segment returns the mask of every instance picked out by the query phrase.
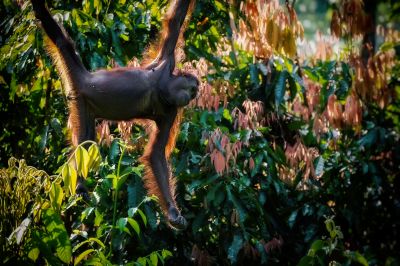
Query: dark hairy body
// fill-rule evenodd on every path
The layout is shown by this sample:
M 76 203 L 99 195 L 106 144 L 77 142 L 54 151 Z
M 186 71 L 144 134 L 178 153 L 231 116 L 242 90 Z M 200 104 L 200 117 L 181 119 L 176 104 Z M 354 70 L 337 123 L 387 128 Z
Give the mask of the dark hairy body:
M 39 19 L 48 39 L 47 49 L 53 59 L 61 78 L 66 91 L 72 127 L 72 142 L 75 146 L 87 140 L 95 140 L 95 119 L 105 119 L 118 121 L 125 120 L 138 119 L 138 123 L 147 127 L 150 131 L 149 142 L 140 161 L 145 165 L 145 185 L 149 193 L 157 195 L 161 206 L 169 222 L 173 227 L 181 229 L 186 227 L 186 220 L 180 213 L 175 201 L 175 182 L 168 165 L 168 159 L 174 147 L 183 106 L 187 105 L 197 94 L 199 82 L 193 75 L 184 73 L 174 74 L 175 64 L 175 48 L 187 13 L 194 3 L 188 0 L 177 0 L 171 6 L 164 22 L 163 37 L 160 44 L 160 50 L 156 58 L 149 65 L 139 68 L 126 67 L 90 72 L 83 65 L 74 48 L 73 42 L 55 21 L 45 6 L 44 0 L 31 0 L 36 17 Z M 78 185 L 83 187 L 81 179 Z

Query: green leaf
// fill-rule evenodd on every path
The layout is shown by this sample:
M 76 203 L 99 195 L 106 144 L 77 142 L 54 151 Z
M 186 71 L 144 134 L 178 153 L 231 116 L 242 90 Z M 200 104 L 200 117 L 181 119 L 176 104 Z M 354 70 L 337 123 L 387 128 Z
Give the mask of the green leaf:
M 77 182 L 77 173 L 72 163 L 68 163 L 70 164 L 64 164 L 64 166 L 62 168 L 61 175 L 63 179 L 64 185 L 64 190 L 67 191 L 68 191 L 72 194 L 70 195 L 75 195 Z M 67 192 L 66 192 L 67 194 L 69 193 Z
M 228 258 L 232 264 L 235 264 L 237 261 L 237 256 L 243 245 L 243 243 L 244 241 L 242 236 L 240 235 L 235 235 L 231 244 L 229 248 L 228 249 Z
M 138 209 L 138 212 L 142 219 L 145 226 L 147 225 L 147 220 L 146 216 L 143 212 L 142 210 Z
M 249 68 L 250 74 L 250 80 L 253 86 L 257 87 L 259 84 L 258 70 L 257 65 L 253 64 L 250 64 Z
M 144 209 L 148 222 L 152 230 L 156 230 L 156 229 L 158 226 L 158 220 L 156 216 L 154 211 L 147 205 L 146 204 Z
M 42 231 L 40 231 L 36 230 L 32 231 L 32 242 L 33 246 L 38 247 L 40 251 L 40 253 L 49 263 L 50 264 L 60 264 L 59 260 L 54 256 L 52 249 L 54 249 L 54 245 L 55 245 L 54 241 L 47 236 L 47 234 Z
M 172 254 L 169 250 L 163 249 L 161 253 L 163 258 L 166 259 L 164 258 L 172 257 Z
M 44 151 L 44 150 L 46 147 L 48 139 L 49 127 L 48 125 L 47 125 L 43 127 L 42 132 L 40 136 L 40 137 L 39 148 L 38 146 L 39 151 Z
M 60 216 L 52 209 L 47 209 L 42 211 L 42 219 L 47 231 L 50 233 L 51 240 L 47 243 L 55 247 L 58 258 L 62 261 L 67 264 L 71 261 L 72 253 L 72 249 L 68 234 L 65 228 Z
M 10 86 L 9 98 L 11 102 L 14 102 L 15 95 L 17 91 L 17 79 L 14 71 L 12 74 Z
M 51 186 L 50 193 L 49 192 L 50 200 L 52 205 L 55 210 L 59 211 L 61 207 L 63 199 L 64 199 L 64 193 L 60 185 L 60 184 L 53 182 Z
M 117 223 L 117 226 L 120 231 L 123 232 L 126 227 L 128 220 L 128 218 L 120 218 Z
M 140 228 L 138 223 L 132 218 L 127 218 L 127 219 L 129 223 L 135 231 L 138 236 L 140 235 Z
M 59 119 L 55 118 L 53 118 L 50 122 L 50 124 L 53 129 L 59 137 L 63 136 L 62 127 L 60 122 Z
M 319 82 L 320 80 L 320 78 L 318 72 L 313 68 L 307 67 L 303 67 L 302 70 L 307 77 L 311 80 L 315 82 Z
M 105 248 L 105 246 L 103 242 L 96 238 L 90 238 L 86 240 L 81 242 L 75 246 L 74 245 L 73 252 L 74 252 L 78 250 L 79 248 L 88 243 L 96 242 L 101 248 Z
M 86 250 L 77 256 L 77 257 L 74 262 L 74 265 L 78 265 L 84 258 L 90 254 L 91 253 L 96 251 L 93 249 L 89 249 L 87 250 Z
M 88 240 L 91 242 L 96 242 L 101 248 L 105 249 L 105 247 L 104 243 L 100 240 L 96 238 L 89 238 Z
M 40 253 L 40 252 L 39 248 L 35 247 L 36 248 L 32 248 L 28 253 L 28 258 L 29 258 L 35 262 L 36 262 L 37 259 Z
M 86 149 L 81 146 L 78 146 L 75 152 L 75 158 L 78 172 L 85 178 L 87 178 L 88 172 L 88 165 L 90 160 L 89 159 L 89 155 Z
M 125 34 L 120 34 L 120 36 L 119 34 L 120 38 L 124 40 L 125 41 L 129 41 L 129 36 Z
M 56 252 L 59 259 L 65 263 L 67 263 L 67 265 L 70 261 L 72 256 L 71 247 L 70 245 L 68 246 L 61 245 L 57 247 Z
M 147 264 L 147 259 L 143 257 L 139 257 L 136 262 L 140 265 L 142 266 L 146 266 Z
M 93 144 L 89 147 L 88 152 L 89 157 L 88 168 L 96 171 L 97 171 L 98 168 L 101 161 L 100 153 L 98 148 L 97 144 Z
M 129 175 L 130 174 L 126 174 L 121 176 L 118 178 L 117 186 L 117 190 L 119 190 L 125 182 L 127 179 Z
M 109 156 L 110 160 L 112 163 L 116 163 L 116 160 L 119 154 L 119 140 L 117 139 L 113 140 L 113 141 L 109 150 Z
M 386 52 L 394 48 L 395 47 L 393 42 L 387 42 L 383 43 L 380 47 L 379 50 L 383 52 Z
M 362 255 L 357 251 L 352 251 L 354 252 L 349 252 L 346 254 L 345 252 L 345 256 L 349 258 L 353 261 L 355 261 L 361 264 L 362 265 L 367 266 L 369 265 L 368 262 L 364 256 Z
M 77 172 L 71 162 L 67 167 L 68 167 L 69 178 L 70 178 L 69 188 L 71 195 L 75 195 L 76 191 L 78 176 Z
M 264 156 L 263 153 L 261 153 L 257 155 L 254 161 L 255 162 L 254 167 L 251 171 L 251 177 L 253 177 L 258 173 L 260 173 L 260 168 L 263 161 Z
M 61 175 L 63 179 L 64 187 L 64 189 L 66 192 L 68 194 L 71 181 L 68 164 L 64 164 L 61 171 Z
M 161 254 L 159 252 L 155 252 L 161 264 L 164 265 L 165 263 L 165 261 Z
M 367 148 L 369 148 L 373 146 L 376 142 L 378 138 L 378 132 L 377 128 L 374 128 L 369 131 L 368 132 L 366 135 L 361 138 L 358 142 L 360 146 L 364 146 Z
M 296 210 L 292 212 L 288 219 L 288 224 L 290 228 L 292 228 L 296 220 L 298 212 L 298 210 Z
M 222 183 L 218 183 L 216 184 L 210 188 L 206 196 L 206 198 L 209 203 L 213 203 L 214 199 L 215 199 L 215 195 L 222 185 Z M 216 206 L 215 204 L 214 206 Z
M 227 120 L 232 123 L 232 117 L 230 113 L 229 109 L 224 109 L 223 112 L 223 117 Z
M 213 201 L 213 205 L 219 207 L 217 206 L 221 206 L 221 205 L 224 200 L 226 196 L 226 191 L 224 186 L 222 186 L 220 190 L 216 193 L 215 194 L 214 200 Z
M 231 186 L 227 186 L 226 189 L 228 198 L 233 204 L 238 212 L 240 222 L 242 223 L 246 220 L 247 216 L 247 212 L 245 208 L 239 199 L 233 194 L 231 190 Z
M 172 255 L 171 251 L 165 249 L 164 248 L 161 252 L 162 257 L 165 259 L 169 257 L 172 257 Z
M 152 266 L 157 266 L 158 264 L 158 257 L 156 252 L 152 252 L 150 255 L 150 260 L 152 264 Z
M 224 12 L 226 11 L 225 5 L 219 1 L 215 1 L 215 4 L 214 2 L 217 11 L 219 12 L 223 11 L 221 12 Z
M 325 220 L 325 222 L 326 228 L 329 233 L 333 232 L 335 228 L 335 224 L 332 218 L 329 218 Z
M 129 184 L 127 188 L 128 194 L 128 207 L 138 206 L 144 195 L 143 187 L 141 178 L 136 176 L 133 176 L 130 180 Z
M 102 224 L 103 218 L 103 214 L 101 213 L 96 209 L 95 210 L 95 215 L 94 226 L 100 226 L 101 222 Z
M 112 187 L 115 191 L 116 189 L 118 184 L 118 180 L 116 175 L 114 174 L 110 174 L 105 177 L 108 179 L 112 179 Z
M 81 214 L 81 221 L 83 221 L 92 214 L 92 213 L 94 209 L 94 207 L 89 207 L 85 209 Z
M 312 256 L 313 256 L 320 250 L 324 247 L 324 241 L 322 240 L 317 240 L 313 242 L 309 251 L 309 255 Z
M 314 265 L 314 258 L 310 256 L 304 256 L 297 265 L 298 266 L 305 266 Z
M 276 105 L 277 109 L 282 102 L 285 94 L 286 87 L 286 83 L 287 71 L 283 70 L 285 71 L 280 72 L 276 83 L 274 93 L 275 91 L 275 107 Z

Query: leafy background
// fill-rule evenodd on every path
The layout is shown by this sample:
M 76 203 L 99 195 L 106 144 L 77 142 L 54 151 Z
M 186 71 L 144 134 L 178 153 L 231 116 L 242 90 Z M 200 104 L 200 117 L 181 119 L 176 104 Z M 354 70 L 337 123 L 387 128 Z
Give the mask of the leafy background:
M 399 190 L 400 157 L 399 132 L 399 34 L 396 30 L 400 5 L 394 1 L 330 1 L 216 1 L 198 1 L 185 35 L 185 50 L 178 53 L 183 62 L 177 67 L 196 73 L 202 80 L 199 97 L 187 108 L 172 163 L 178 182 L 178 203 L 190 225 L 185 231 L 175 231 L 167 226 L 154 197 L 146 196 L 141 179 L 143 169 L 138 160 L 147 136 L 141 128 L 129 122 L 117 124 L 98 120 L 99 146 L 71 148 L 68 139 L 66 100 L 57 74 L 44 50 L 42 32 L 38 27 L 28 1 L 3 1 L 0 5 L 0 115 L 1 119 L 0 148 L 0 251 L 3 264 L 60 264 L 197 265 L 289 264 L 312 265 L 398 265 L 400 207 Z M 51 11 L 71 36 L 86 67 L 91 70 L 114 67 L 137 63 L 151 42 L 156 40 L 167 1 L 128 1 L 85 0 L 81 1 L 47 1 Z M 74 193 L 77 176 L 85 177 L 91 193 L 89 199 L 83 199 Z M 368 40 L 376 42 L 372 50 L 364 47 Z

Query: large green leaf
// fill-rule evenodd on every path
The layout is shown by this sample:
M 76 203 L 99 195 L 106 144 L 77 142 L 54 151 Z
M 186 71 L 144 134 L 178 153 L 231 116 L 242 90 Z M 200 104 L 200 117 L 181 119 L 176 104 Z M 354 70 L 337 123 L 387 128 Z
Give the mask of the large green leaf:
M 58 258 L 65 263 L 70 263 L 72 255 L 72 249 L 68 234 L 63 223 L 59 214 L 52 209 L 50 208 L 42 211 L 42 220 L 48 233 L 50 238 L 47 244 L 56 249 L 56 253 Z

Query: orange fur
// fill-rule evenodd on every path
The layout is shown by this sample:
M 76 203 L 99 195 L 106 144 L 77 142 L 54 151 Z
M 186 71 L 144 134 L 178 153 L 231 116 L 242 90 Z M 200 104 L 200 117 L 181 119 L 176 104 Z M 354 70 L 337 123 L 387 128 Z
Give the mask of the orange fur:
M 173 126 L 171 128 L 169 137 L 168 142 L 166 146 L 166 152 L 165 150 L 166 159 L 169 160 L 171 154 L 175 147 L 176 142 L 176 138 L 178 137 L 180 130 L 180 125 L 183 115 L 183 108 L 179 108 L 176 116 L 174 122 Z
M 46 37 L 46 49 L 53 60 L 61 79 L 67 95 L 69 99 L 68 103 L 70 116 L 68 122 L 69 126 L 72 130 L 72 134 L 71 139 L 74 146 L 78 145 L 80 131 L 82 130 L 80 123 L 84 105 L 77 97 L 79 92 L 78 92 L 69 72 L 71 71 L 65 61 L 60 50 L 51 39 Z M 165 215 L 168 216 L 168 210 L 167 203 L 162 193 L 159 185 L 152 169 L 150 157 L 155 143 L 159 135 L 159 131 L 155 122 L 147 119 L 135 119 L 134 122 L 139 125 L 144 127 L 148 135 L 149 140 L 139 161 L 144 165 L 145 171 L 143 176 L 145 187 L 150 195 L 156 195 L 159 199 L 159 203 Z M 175 147 L 177 137 L 179 133 L 180 125 L 183 113 L 183 109 L 179 108 L 173 124 L 170 130 L 167 144 L 164 151 L 168 166 L 168 174 L 169 187 L 174 206 L 176 206 L 175 195 L 176 180 L 172 173 L 169 161 L 171 154 Z M 176 10 L 178 9 L 176 0 L 170 6 L 163 23 L 160 40 L 157 45 L 151 45 L 144 58 L 142 65 L 155 62 L 160 59 L 161 54 L 167 38 L 171 33 L 168 24 L 170 20 L 174 18 Z M 179 33 L 179 38 L 175 50 L 184 44 L 182 34 L 187 25 L 189 15 L 186 18 Z M 195 1 L 191 1 L 188 12 L 188 15 L 192 12 Z
M 51 39 L 46 36 L 44 39 L 45 44 L 45 48 L 48 53 L 52 59 L 54 64 L 55 65 L 61 79 L 64 87 L 66 91 L 66 94 L 75 92 L 73 90 L 72 81 L 69 74 L 68 73 L 69 70 L 64 60 L 58 47 L 53 43 Z
M 145 119 L 135 119 L 134 122 L 136 124 L 143 127 L 148 135 L 148 142 L 144 150 L 143 154 L 139 160 L 145 167 L 145 171 L 143 176 L 145 188 L 147 189 L 149 195 L 155 195 L 159 198 L 159 203 L 166 216 L 167 214 L 167 204 L 162 194 L 151 166 L 150 156 L 153 148 L 154 143 L 158 136 L 159 131 L 155 122 L 151 120 Z M 183 108 L 180 108 L 177 115 L 171 128 L 167 145 L 165 149 L 165 154 L 168 163 L 168 161 L 172 152 L 175 147 L 176 139 L 179 133 L 180 128 L 180 124 L 182 117 L 183 112 Z M 175 204 L 176 204 L 175 199 L 176 195 L 175 192 L 176 182 L 176 178 L 173 176 L 170 165 L 169 167 L 168 173 L 169 177 L 169 186 L 171 194 Z
M 161 34 L 155 42 L 150 44 L 146 50 L 143 54 L 143 59 L 140 66 L 146 66 L 158 61 L 161 55 L 162 47 L 163 47 L 167 37 L 170 33 L 168 23 L 174 16 L 177 9 L 176 5 L 177 5 L 176 0 L 174 0 L 169 6 L 168 10 L 164 16 L 162 24 L 161 31 L 160 29 Z M 185 20 L 181 28 L 178 41 L 176 45 L 175 50 L 181 48 L 184 44 L 183 33 L 187 27 L 189 21 L 195 5 L 196 0 L 192 0 L 189 7 Z
M 166 217 L 168 213 L 167 204 L 162 194 L 151 166 L 150 157 L 154 143 L 157 138 L 159 132 L 155 122 L 151 120 L 141 119 L 135 119 L 134 122 L 140 126 L 144 127 L 149 137 L 148 143 L 145 147 L 143 154 L 139 161 L 145 166 L 145 172 L 143 178 L 145 187 L 147 190 L 149 195 L 155 195 L 159 198 L 159 203 Z M 141 64 L 143 67 L 158 61 L 161 55 L 161 52 L 167 37 L 170 34 L 168 26 L 169 20 L 174 17 L 176 9 L 176 0 L 170 5 L 169 9 L 164 18 L 160 36 L 158 41 L 150 45 L 145 52 Z M 165 154 L 167 162 L 168 163 L 171 154 L 175 147 L 177 137 L 179 133 L 181 120 L 183 113 L 183 108 L 179 108 L 178 112 L 170 131 L 168 142 L 165 149 Z M 176 195 L 175 191 L 176 183 L 176 179 L 172 174 L 170 165 L 168 170 L 169 180 L 169 187 L 175 206 L 176 204 L 175 199 Z M 187 26 L 187 22 L 190 16 L 188 15 L 180 31 L 179 38 L 176 49 L 183 45 L 183 35 L 182 33 Z M 195 1 L 191 1 L 188 13 L 191 14 L 194 7 Z
M 73 83 L 68 72 L 69 70 L 64 60 L 58 47 L 53 43 L 51 39 L 45 36 L 44 40 L 45 44 L 45 48 L 53 62 L 61 79 L 66 95 L 71 96 L 69 97 L 75 98 L 77 92 L 74 89 Z M 77 104 L 74 102 L 69 101 L 68 105 L 69 109 L 69 115 L 68 126 L 71 131 L 71 141 L 74 147 L 78 145 L 78 135 L 80 131 L 79 117 L 78 116 L 79 112 Z
M 69 108 L 69 112 L 68 127 L 71 131 L 71 141 L 73 146 L 75 147 L 79 144 L 78 137 L 80 131 L 80 127 L 78 113 L 78 108 L 77 104 L 70 102 L 68 104 Z

